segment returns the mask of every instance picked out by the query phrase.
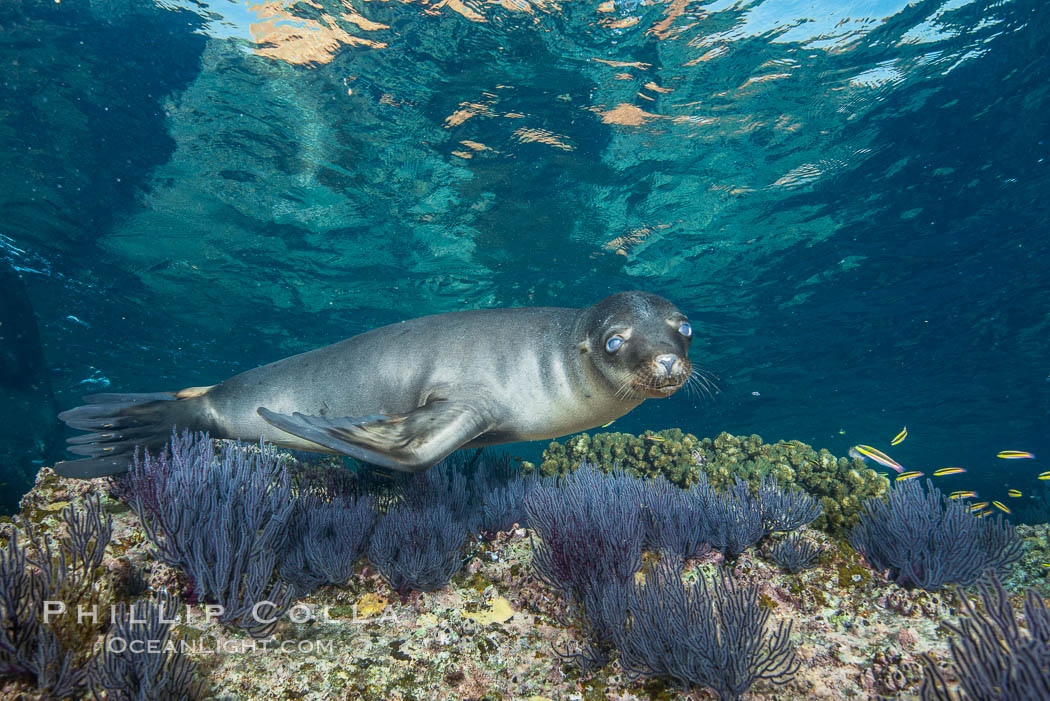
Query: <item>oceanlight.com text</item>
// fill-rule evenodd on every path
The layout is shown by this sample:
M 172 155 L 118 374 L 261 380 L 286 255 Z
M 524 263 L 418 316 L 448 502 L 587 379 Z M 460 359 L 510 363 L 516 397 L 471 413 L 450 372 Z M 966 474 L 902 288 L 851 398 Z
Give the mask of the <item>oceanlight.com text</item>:
M 335 654 L 334 640 L 257 640 L 253 639 L 237 640 L 210 640 L 202 638 L 194 641 L 178 640 L 144 640 L 136 639 L 128 640 L 117 636 L 106 640 L 106 651 L 117 655 L 127 652 L 134 654 L 153 654 L 172 653 L 195 654 L 233 654 L 256 653 L 293 654 Z

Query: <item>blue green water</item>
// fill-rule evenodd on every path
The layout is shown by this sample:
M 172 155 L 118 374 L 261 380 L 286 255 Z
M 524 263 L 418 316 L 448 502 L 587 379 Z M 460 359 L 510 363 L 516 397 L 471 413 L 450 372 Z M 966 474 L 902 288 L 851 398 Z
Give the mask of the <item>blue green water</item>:
M 941 486 L 1003 496 L 1008 485 L 1034 494 L 1037 472 L 1049 469 L 1050 225 L 1050 19 L 1039 1 L 949 2 L 573 2 L 453 0 L 447 3 L 322 0 L 315 2 L 25 0 L 0 7 L 0 169 L 0 261 L 20 279 L 39 329 L 39 349 L 23 337 L 3 342 L 45 362 L 35 394 L 51 386 L 59 410 L 96 391 L 151 391 L 210 384 L 242 370 L 401 319 L 459 309 L 532 305 L 585 306 L 616 290 L 645 289 L 668 297 L 690 316 L 696 331 L 691 360 L 719 377 L 715 399 L 684 396 L 648 402 L 615 425 L 624 432 L 677 426 L 703 437 L 723 431 L 805 441 L 842 455 L 857 442 L 881 448 L 909 468 L 968 467 Z M 1035 461 L 997 461 L 1002 449 L 1031 450 Z M 1 435 L 24 456 L 24 428 Z M 910 437 L 890 452 L 889 440 L 906 424 Z M 535 459 L 543 444 L 512 448 Z

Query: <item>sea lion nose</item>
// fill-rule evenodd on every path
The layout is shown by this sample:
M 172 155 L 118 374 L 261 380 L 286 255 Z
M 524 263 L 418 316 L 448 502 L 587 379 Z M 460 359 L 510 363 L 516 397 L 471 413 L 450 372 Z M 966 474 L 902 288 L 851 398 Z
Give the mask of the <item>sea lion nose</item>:
M 669 353 L 670 354 L 663 354 L 655 357 L 655 362 L 665 367 L 668 376 L 672 375 L 673 368 L 678 359 L 678 355 Z

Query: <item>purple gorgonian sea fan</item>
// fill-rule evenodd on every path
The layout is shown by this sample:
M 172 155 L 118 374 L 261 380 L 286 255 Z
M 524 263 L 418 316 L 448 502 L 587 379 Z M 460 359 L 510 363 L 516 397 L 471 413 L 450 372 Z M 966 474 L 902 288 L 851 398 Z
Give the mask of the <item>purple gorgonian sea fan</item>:
M 325 584 L 344 585 L 350 579 L 358 562 L 367 549 L 377 516 L 373 500 L 369 495 L 327 494 L 318 489 L 307 488 L 299 493 L 290 518 L 290 526 L 284 549 L 279 558 L 278 573 L 282 579 L 295 587 L 297 596 L 302 596 Z
M 98 586 L 105 549 L 112 535 L 112 517 L 103 516 L 100 498 L 87 499 L 84 510 L 77 510 L 70 504 L 59 513 L 65 532 L 57 537 L 36 533 L 29 521 L 20 522 L 27 529 L 27 539 L 21 542 L 16 530 L 0 552 L 0 677 L 19 676 L 33 679 L 37 689 L 47 698 L 82 697 L 86 692 L 90 671 L 98 654 L 93 645 L 96 633 L 90 621 L 81 624 L 73 613 L 79 605 L 88 610 L 103 604 Z M 45 616 L 45 605 L 63 608 L 53 616 Z
M 785 490 L 772 478 L 764 478 L 753 496 L 747 482 L 737 478 L 733 486 L 721 493 L 711 488 L 705 474 L 700 473 L 695 484 L 683 490 L 661 477 L 644 483 L 642 512 L 646 547 L 676 554 L 683 559 L 701 557 L 713 547 L 732 559 L 771 533 L 778 531 L 792 531 L 816 519 L 822 511 L 819 501 L 804 492 Z
M 770 558 L 785 571 L 789 573 L 795 573 L 816 566 L 818 557 L 823 550 L 798 534 L 794 533 L 781 540 L 770 548 L 769 553 Z
M 537 475 L 522 475 L 506 455 L 496 455 L 479 450 L 470 453 L 454 454 L 429 469 L 411 476 L 405 483 L 402 490 L 404 503 L 420 508 L 438 505 L 447 506 L 456 521 L 463 524 L 468 533 L 492 538 L 497 533 L 508 529 L 516 523 L 524 525 L 526 521 L 524 506 L 525 495 L 540 481 Z
M 773 631 L 767 626 L 771 611 L 759 601 L 758 586 L 740 586 L 723 570 L 708 584 L 703 576 L 688 584 L 684 582 L 676 564 L 666 558 L 654 564 L 643 582 L 637 581 L 628 586 L 625 606 L 610 609 L 621 617 L 618 621 L 606 621 L 622 667 L 632 677 L 649 676 L 662 677 L 685 689 L 698 686 L 710 687 L 724 701 L 739 698 L 761 679 L 778 686 L 791 680 L 801 665 L 790 642 L 792 624 L 780 622 Z
M 274 577 L 278 558 L 285 549 L 289 521 L 295 506 L 288 470 L 274 447 L 261 444 L 257 447 L 228 442 L 220 453 L 207 434 L 185 432 L 173 435 L 170 445 L 158 455 L 136 456 L 127 479 L 129 505 L 136 512 L 161 561 L 182 570 L 190 578 L 193 596 L 222 605 L 221 622 L 243 628 L 255 637 L 265 637 L 271 633 L 279 617 L 292 605 L 292 588 Z
M 375 526 L 368 549 L 368 557 L 392 587 L 404 598 L 410 590 L 433 591 L 444 586 L 463 564 L 463 546 L 469 536 L 479 532 L 489 537 L 525 520 L 524 497 L 538 481 L 536 477 L 524 477 L 510 466 L 509 459 L 476 451 L 472 454 L 453 455 L 427 470 L 405 479 L 400 490 L 401 500 L 390 504 Z
M 977 586 L 980 609 L 961 592 L 957 592 L 963 606 L 957 626 L 947 621 L 942 624 L 955 635 L 950 642 L 952 671 L 959 680 L 959 690 L 966 699 L 1050 699 L 1050 613 L 1043 598 L 1032 589 L 1026 590 L 1024 606 L 1024 628 L 1020 626 L 1008 595 L 994 576 L 986 576 Z M 920 693 L 922 701 L 954 701 L 958 698 L 929 654 L 922 654 L 922 659 L 925 673 Z
M 105 698 L 115 701 L 138 701 L 146 699 L 162 699 L 166 701 L 194 701 L 207 697 L 206 682 L 199 677 L 196 664 L 173 644 L 171 632 L 181 604 L 177 598 L 165 592 L 160 592 L 152 598 L 138 601 L 129 606 L 121 601 L 113 614 L 113 623 L 106 636 L 102 654 L 91 668 L 91 687 L 97 696 L 104 692 Z
M 791 532 L 812 522 L 822 514 L 823 508 L 816 498 L 802 491 L 782 488 L 775 479 L 767 475 L 762 480 L 757 491 L 757 497 L 762 509 L 762 517 L 767 533 L 780 532 Z
M 866 501 L 859 522 L 849 536 L 850 545 L 863 555 L 872 568 L 885 573 L 902 588 L 935 590 L 946 584 L 972 585 L 987 569 L 1001 575 L 1021 558 L 1021 542 L 1012 526 L 1000 517 L 976 518 L 961 499 L 947 499 L 928 479 L 926 490 L 916 481 L 897 483 L 885 499 L 873 497 Z
M 583 464 L 562 478 L 560 486 L 549 478 L 534 488 L 525 498 L 525 508 L 530 526 L 539 537 L 539 542 L 532 541 L 533 569 L 540 579 L 560 591 L 570 600 L 580 603 L 589 588 L 611 580 L 628 582 L 641 565 L 644 529 L 642 518 L 642 482 L 624 474 L 602 472 L 592 465 Z
M 466 526 L 454 517 L 452 510 L 446 504 L 434 503 L 423 506 L 404 504 L 392 507 L 379 519 L 372 534 L 367 554 L 370 562 L 375 565 L 391 587 L 404 598 L 413 590 L 429 592 L 443 588 L 461 567 L 464 561 L 462 550 L 467 538 Z
M 644 528 L 644 544 L 646 549 L 655 550 L 674 555 L 684 560 L 702 557 L 711 551 L 712 531 L 712 505 L 718 496 L 709 484 L 704 474 L 700 473 L 696 484 L 684 490 L 660 475 L 643 483 L 642 502 L 642 517 Z

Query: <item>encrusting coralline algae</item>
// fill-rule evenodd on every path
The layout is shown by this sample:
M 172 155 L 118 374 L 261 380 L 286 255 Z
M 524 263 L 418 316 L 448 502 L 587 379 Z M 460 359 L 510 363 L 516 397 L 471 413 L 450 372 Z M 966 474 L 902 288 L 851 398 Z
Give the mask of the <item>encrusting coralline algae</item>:
M 168 628 L 155 620 L 130 632 L 103 621 L 76 639 L 66 633 L 56 639 L 53 658 L 64 650 L 77 665 L 90 667 L 74 685 L 78 691 L 103 687 L 102 665 L 91 668 L 89 646 L 120 636 L 169 636 L 173 651 L 151 670 L 109 657 L 109 679 L 120 674 L 128 685 L 159 678 L 188 697 L 211 694 L 219 698 L 452 699 L 731 698 L 871 698 L 882 695 L 917 696 L 925 674 L 931 690 L 956 687 L 958 672 L 949 653 L 950 624 L 959 627 L 959 594 L 951 587 L 934 592 L 903 589 L 869 566 L 838 533 L 801 525 L 820 511 L 808 510 L 800 523 L 773 523 L 761 506 L 791 493 L 749 472 L 733 490 L 724 479 L 708 498 L 736 500 L 723 514 L 756 513 L 763 528 L 757 542 L 734 548 L 674 535 L 675 528 L 712 528 L 709 509 L 692 509 L 669 482 L 605 475 L 589 467 L 562 486 L 546 479 L 517 483 L 507 462 L 470 455 L 417 477 L 345 479 L 345 467 L 282 462 L 291 490 L 265 491 L 302 512 L 323 504 L 327 515 L 315 524 L 325 538 L 340 538 L 327 511 L 361 503 L 376 511 L 435 508 L 420 501 L 449 499 L 444 510 L 465 536 L 448 584 L 431 581 L 407 559 L 397 592 L 379 567 L 363 559 L 354 566 L 306 578 L 294 589 L 296 600 L 259 640 L 260 630 L 207 612 L 212 597 L 181 564 L 165 565 L 155 553 L 167 535 L 148 536 L 127 500 L 130 488 L 104 479 L 81 482 L 61 479 L 45 468 L 22 502 L 21 514 L 1 525 L 6 562 L 0 608 L 9 609 L 7 579 L 39 576 L 11 556 L 16 532 L 20 548 L 30 524 L 38 540 L 67 538 L 69 514 L 97 512 L 113 525 L 92 576 L 99 609 L 152 601 L 150 612 L 177 606 L 179 620 Z M 734 626 L 726 611 L 739 611 L 751 636 L 764 636 L 756 658 L 763 668 L 718 674 L 718 653 L 690 653 L 669 667 L 638 641 L 627 619 L 602 614 L 641 605 L 641 595 L 665 618 L 682 606 L 715 606 L 711 620 Z M 601 541 L 601 533 L 586 533 L 587 517 L 620 518 L 602 506 L 610 496 L 620 500 L 630 521 L 638 524 L 639 548 L 604 590 L 605 609 L 596 609 L 587 576 L 568 588 L 559 584 L 569 560 L 554 568 L 550 525 L 528 530 L 530 495 L 543 494 L 549 518 L 571 516 L 589 539 Z M 1047 549 L 1045 527 L 1021 527 L 1023 562 L 1006 573 L 1010 606 L 1019 612 L 1021 582 L 1046 589 L 1046 574 L 1033 567 Z M 2 694 L 44 699 L 39 675 L 12 667 L 0 641 L 0 661 L 7 670 Z M 298 525 L 295 533 L 278 528 L 276 558 L 287 556 L 300 563 L 284 572 L 312 572 L 301 538 L 314 527 Z M 789 575 L 776 562 L 797 536 L 819 550 L 812 567 Z M 310 549 L 318 565 L 327 553 L 364 553 L 360 532 L 355 543 Z M 282 585 L 280 562 L 258 588 L 239 592 L 248 598 Z M 579 492 L 568 512 L 559 498 L 565 488 Z M 259 453 L 258 448 L 225 445 L 219 453 Z M 372 517 L 339 520 L 369 531 Z M 248 570 L 223 581 L 247 582 Z M 199 509 L 239 503 L 226 498 Z M 589 567 L 596 572 L 607 563 L 604 556 Z M 247 477 L 247 494 L 262 487 Z M 720 459 L 692 462 L 705 469 Z M 423 593 L 410 582 L 431 583 Z M 838 475 L 840 460 L 827 456 Z M 699 472 L 692 483 L 704 493 Z M 346 574 L 348 582 L 325 584 Z M 682 588 L 667 587 L 679 576 Z M 495 460 L 494 476 L 483 476 Z M 694 671 L 683 675 L 682 660 Z

